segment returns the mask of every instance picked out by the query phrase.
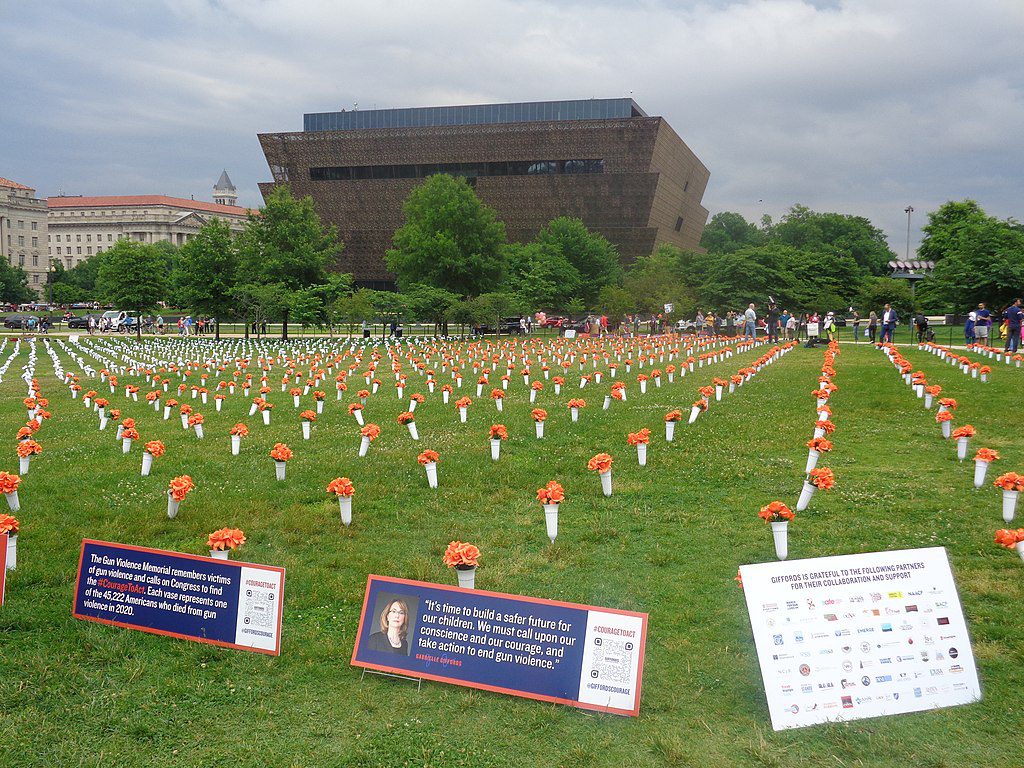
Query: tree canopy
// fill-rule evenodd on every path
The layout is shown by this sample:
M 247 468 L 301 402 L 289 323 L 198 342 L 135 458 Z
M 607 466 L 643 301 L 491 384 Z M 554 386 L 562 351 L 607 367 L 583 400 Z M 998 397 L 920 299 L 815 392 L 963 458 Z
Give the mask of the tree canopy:
M 106 252 L 99 269 L 97 291 L 101 298 L 122 310 L 141 314 L 156 307 L 164 298 L 167 287 L 167 266 L 166 255 L 153 245 L 124 240 L 120 240 Z M 137 334 L 141 335 L 141 322 L 135 322 Z
M 496 217 L 494 210 L 483 204 L 464 179 L 436 173 L 428 178 L 410 194 L 404 205 L 405 223 L 393 235 L 393 248 L 387 251 L 386 262 L 389 270 L 396 275 L 399 287 L 403 289 L 413 284 L 424 284 L 447 290 L 460 295 L 473 296 L 492 290 L 499 285 L 503 274 L 503 257 L 502 248 L 505 244 L 505 226 Z

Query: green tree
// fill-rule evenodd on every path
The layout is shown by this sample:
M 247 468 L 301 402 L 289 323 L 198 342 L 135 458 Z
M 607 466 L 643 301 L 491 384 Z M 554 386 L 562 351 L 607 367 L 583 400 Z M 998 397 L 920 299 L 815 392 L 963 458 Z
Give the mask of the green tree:
M 623 317 L 634 309 L 634 299 L 630 292 L 621 287 L 608 285 L 602 288 L 598 295 L 596 307 L 608 317 L 609 327 L 615 327 L 622 321 Z
M 286 338 L 291 307 L 287 294 L 326 282 L 326 267 L 335 261 L 342 248 L 333 226 L 324 230 L 310 196 L 296 200 L 287 184 L 274 188 L 259 212 L 250 214 L 245 228 L 237 240 L 239 259 L 238 286 L 266 286 L 277 285 L 281 295 L 265 306 L 277 308 L 282 319 L 282 338 Z
M 763 244 L 766 238 L 765 233 L 754 224 L 747 222 L 741 214 L 727 211 L 715 214 L 705 226 L 700 243 L 701 247 L 705 249 L 711 254 L 730 253 L 745 247 Z
M 562 310 L 572 298 L 579 294 L 581 286 L 581 277 L 578 271 L 554 245 L 534 242 L 525 244 L 510 244 L 505 248 L 507 273 L 504 290 L 518 295 L 524 305 L 533 309 Z
M 706 271 L 704 282 L 697 293 L 702 307 L 722 310 L 745 308 L 748 303 L 764 304 L 770 294 L 780 303 L 791 308 L 802 305 L 803 286 L 796 281 L 790 270 L 791 265 L 799 256 L 800 252 L 792 248 L 775 244 L 768 244 L 760 246 L 752 246 L 730 253 L 718 255 Z
M 501 323 L 503 318 L 521 310 L 522 306 L 520 298 L 514 294 L 506 292 L 492 292 L 479 296 L 480 303 L 489 310 L 489 318 L 494 320 L 496 332 L 499 336 L 501 332 Z
M 802 205 L 794 205 L 780 222 L 771 227 L 767 233 L 769 240 L 803 250 L 833 253 L 851 258 L 867 273 L 875 275 L 888 274 L 887 263 L 897 257 L 889 248 L 886 235 L 866 218 L 836 213 L 818 213 Z
M 560 217 L 553 220 L 537 234 L 536 242 L 544 246 L 550 246 L 557 250 L 580 275 L 579 297 L 589 306 L 593 304 L 601 288 L 606 285 L 618 283 L 622 277 L 620 258 L 615 246 L 599 234 L 590 232 L 580 219 Z
M 1001 221 L 992 217 L 979 218 L 972 216 L 969 224 L 958 224 L 953 231 L 942 233 L 944 249 L 931 276 L 922 281 L 918 293 L 922 305 L 933 310 L 955 309 L 958 313 L 967 311 L 985 301 L 994 311 L 1003 308 L 1021 295 L 1024 284 L 1024 229 L 1012 222 Z
M 354 324 L 375 319 L 375 313 L 373 299 L 374 291 L 364 288 L 349 294 L 343 294 L 336 300 L 334 310 L 338 319 L 348 324 L 350 337 L 352 335 Z
M 447 335 L 447 323 L 453 306 L 459 302 L 459 296 L 442 288 L 419 284 L 415 284 L 410 286 L 403 292 L 411 318 L 420 321 L 428 321 L 433 323 L 435 334 Z
M 19 267 L 11 266 L 6 260 L 0 259 L 0 302 L 15 304 L 27 303 L 33 301 L 37 298 L 36 292 L 31 289 L 28 282 L 28 277 L 25 271 Z
M 141 314 L 154 308 L 165 298 L 167 269 L 166 260 L 160 250 L 151 245 L 121 240 L 106 252 L 99 271 L 97 289 L 100 296 L 120 310 L 134 312 L 137 316 L 135 324 L 138 337 L 141 337 Z
M 663 244 L 652 255 L 639 258 L 628 268 L 622 285 L 632 298 L 632 309 L 639 311 L 653 313 L 662 313 L 665 304 L 673 304 L 675 314 L 690 314 L 696 307 L 696 295 L 693 289 L 687 284 L 686 273 L 683 267 L 684 254 L 677 248 L 668 244 Z
M 938 262 L 951 252 L 954 248 L 961 248 L 965 238 L 969 239 L 977 233 L 979 229 L 988 223 L 989 218 L 976 201 L 968 199 L 961 201 L 948 201 L 936 210 L 928 214 L 928 224 L 923 227 L 924 236 L 917 250 L 917 257 L 922 260 Z
M 865 319 L 872 309 L 881 317 L 882 310 L 885 304 L 889 303 L 905 321 L 909 322 L 909 318 L 914 310 L 914 300 L 906 281 L 887 277 L 869 277 L 862 282 L 859 292 L 854 301 L 854 305 Z
M 393 248 L 387 251 L 386 260 L 388 268 L 396 275 L 400 289 L 415 284 L 424 284 L 444 289 L 460 295 L 478 295 L 499 286 L 503 271 L 502 247 L 506 242 L 504 224 L 497 220 L 494 210 L 483 204 L 465 180 L 444 174 L 438 174 L 429 177 L 411 192 L 403 207 L 406 222 L 394 233 Z
M 220 340 L 220 321 L 232 315 L 235 309 L 235 301 L 232 295 L 238 276 L 238 259 L 234 241 L 228 224 L 215 218 L 202 227 L 197 234 L 180 249 L 180 256 L 173 278 L 181 305 L 197 313 L 213 317 L 215 321 L 215 339 Z

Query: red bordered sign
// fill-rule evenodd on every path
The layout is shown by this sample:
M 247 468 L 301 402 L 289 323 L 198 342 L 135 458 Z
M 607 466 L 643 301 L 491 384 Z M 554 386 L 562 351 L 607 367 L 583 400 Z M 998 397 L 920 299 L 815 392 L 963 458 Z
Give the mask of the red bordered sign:
M 620 715 L 638 716 L 647 625 L 647 614 L 536 598 L 369 575 L 351 664 L 372 670 L 433 680 Z
M 189 640 L 279 656 L 283 615 L 284 568 L 233 561 L 149 548 L 85 539 L 82 543 L 73 610 L 75 618 Z

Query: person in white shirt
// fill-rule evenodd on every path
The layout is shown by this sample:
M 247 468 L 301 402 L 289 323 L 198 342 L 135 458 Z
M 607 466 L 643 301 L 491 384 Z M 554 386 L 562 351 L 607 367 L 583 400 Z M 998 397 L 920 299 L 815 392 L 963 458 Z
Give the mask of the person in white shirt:
M 892 343 L 894 330 L 898 322 L 898 315 L 888 302 L 884 307 L 882 315 L 882 326 L 881 343 Z
M 756 340 L 756 321 L 755 304 L 751 302 L 744 313 L 744 338 L 748 337 Z

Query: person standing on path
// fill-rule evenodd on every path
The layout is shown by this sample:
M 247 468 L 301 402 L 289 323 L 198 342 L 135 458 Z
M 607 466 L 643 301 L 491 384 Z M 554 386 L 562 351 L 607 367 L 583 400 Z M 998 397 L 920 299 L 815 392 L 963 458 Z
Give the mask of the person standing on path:
M 882 330 L 881 339 L 882 343 L 892 343 L 894 331 L 898 321 L 898 315 L 889 303 L 885 303 L 882 315 Z
M 1007 321 L 1007 342 L 1006 351 L 1012 354 L 1016 354 L 1019 348 L 1022 338 L 1024 323 L 1024 309 L 1022 309 L 1022 301 L 1019 297 L 1007 309 L 1004 314 Z
M 773 304 L 769 304 L 768 311 L 766 317 L 766 329 L 769 344 L 777 344 L 779 339 L 778 331 L 780 323 L 780 314 L 777 305 Z
M 977 343 L 988 347 L 990 334 L 989 330 L 992 323 L 992 314 L 986 307 L 984 303 L 979 303 L 978 308 L 975 314 L 975 335 Z
M 744 338 L 750 338 L 756 340 L 756 320 L 757 320 L 754 303 L 750 303 L 747 309 L 744 313 Z
M 861 317 L 858 311 L 854 310 L 852 316 L 853 336 L 855 342 L 859 341 L 859 328 L 860 330 Z

